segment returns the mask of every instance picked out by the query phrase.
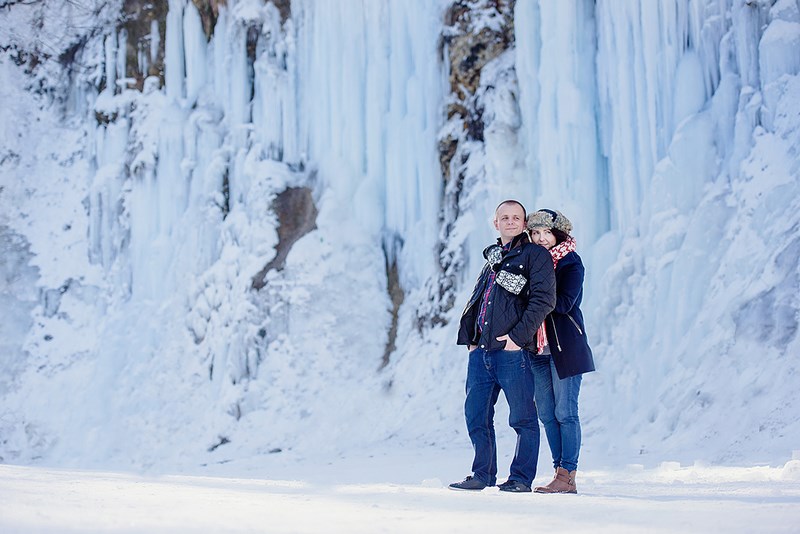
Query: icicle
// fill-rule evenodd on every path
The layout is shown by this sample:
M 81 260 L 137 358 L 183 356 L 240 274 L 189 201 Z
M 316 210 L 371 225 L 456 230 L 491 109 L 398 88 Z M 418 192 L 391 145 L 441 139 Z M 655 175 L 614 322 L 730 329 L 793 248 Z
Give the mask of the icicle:
M 283 120 L 292 120 L 294 113 L 288 106 L 291 74 L 285 65 L 284 35 L 281 29 L 279 11 L 270 3 L 266 11 L 266 17 L 260 38 L 262 43 L 259 49 L 260 54 L 254 65 L 253 121 L 259 139 L 268 157 L 277 161 L 283 160 L 283 148 L 285 128 Z
M 115 32 L 106 37 L 105 42 L 105 86 L 110 95 L 116 93 L 117 67 L 116 61 L 117 47 L 117 36 Z
M 158 20 L 152 20 L 151 23 L 150 34 L 150 38 L 149 59 L 151 64 L 156 64 L 158 57 L 158 53 L 160 45 L 160 33 L 158 24 Z M 142 72 L 147 72 L 146 70 L 142 70 Z
M 125 80 L 127 72 L 126 70 L 127 66 L 127 41 L 128 35 L 127 30 L 121 29 L 118 36 L 118 42 L 117 49 L 119 52 L 116 59 L 116 79 L 121 81 Z M 123 85 L 114 91 L 119 92 L 127 88 L 127 84 Z
M 184 96 L 184 77 L 185 73 L 184 64 L 183 27 L 183 0 L 169 0 L 169 10 L 167 16 L 167 24 L 165 50 L 165 77 L 166 93 L 169 100 L 174 101 L 181 100 Z
M 186 106 L 190 107 L 194 105 L 201 91 L 206 86 L 206 41 L 199 13 L 193 3 L 189 2 L 185 8 L 183 30 L 186 71 Z

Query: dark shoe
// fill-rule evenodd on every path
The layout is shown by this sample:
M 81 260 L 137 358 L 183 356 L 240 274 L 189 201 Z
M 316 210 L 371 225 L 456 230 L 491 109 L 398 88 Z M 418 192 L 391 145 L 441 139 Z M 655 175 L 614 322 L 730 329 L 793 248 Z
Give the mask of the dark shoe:
M 515 493 L 520 493 L 531 492 L 531 488 L 523 483 L 518 481 L 507 481 L 507 482 L 499 486 L 500 491 L 510 492 Z
M 467 476 L 463 481 L 450 484 L 449 488 L 453 490 L 479 491 L 484 489 L 487 485 L 481 481 L 471 476 Z

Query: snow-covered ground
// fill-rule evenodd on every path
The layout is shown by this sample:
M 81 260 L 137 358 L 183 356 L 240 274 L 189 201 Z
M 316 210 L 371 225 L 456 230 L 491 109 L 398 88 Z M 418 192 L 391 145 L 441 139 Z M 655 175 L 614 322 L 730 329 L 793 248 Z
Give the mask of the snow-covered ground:
M 428 449 L 381 449 L 335 458 L 283 458 L 279 455 L 207 468 L 194 474 L 142 474 L 0 465 L 0 532 L 67 532 L 466 532 L 485 531 L 538 532 L 797 532 L 800 521 L 800 460 L 792 460 L 782 467 L 737 467 L 685 466 L 668 462 L 650 469 L 639 465 L 610 469 L 591 469 L 579 474 L 579 495 L 504 494 L 491 487 L 479 493 L 454 492 L 445 488 L 468 464 L 470 452 L 467 447 L 456 450 Z M 546 483 L 549 471 L 536 478 Z

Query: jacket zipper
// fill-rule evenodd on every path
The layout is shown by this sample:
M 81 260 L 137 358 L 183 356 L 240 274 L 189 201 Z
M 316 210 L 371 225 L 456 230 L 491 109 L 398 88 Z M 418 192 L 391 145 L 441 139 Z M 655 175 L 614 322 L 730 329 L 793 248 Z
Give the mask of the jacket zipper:
M 583 335 L 583 333 L 581 329 L 575 320 L 568 314 L 566 314 L 572 323 L 576 328 L 579 333 L 579 334 Z
M 559 352 L 563 352 L 562 351 L 557 333 L 556 326 L 554 321 L 551 316 L 551 322 L 553 327 L 553 331 L 556 339 L 556 345 L 558 349 Z
M 476 298 L 472 298 L 470 299 L 462 312 L 461 317 L 463 317 L 468 312 L 470 308 L 482 298 L 483 292 L 479 292 L 479 293 Z M 481 278 L 484 274 L 482 270 L 481 274 Z M 486 268 L 486 266 L 484 266 L 484 271 Z M 475 297 L 475 295 L 472 296 Z M 477 318 L 476 321 L 477 323 Z

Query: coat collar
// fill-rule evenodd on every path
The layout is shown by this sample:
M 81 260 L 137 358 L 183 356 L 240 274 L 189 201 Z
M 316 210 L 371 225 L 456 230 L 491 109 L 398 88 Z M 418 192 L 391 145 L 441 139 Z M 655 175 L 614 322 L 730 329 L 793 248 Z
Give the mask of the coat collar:
M 523 232 L 519 234 L 512 239 L 510 243 L 510 247 L 509 251 L 513 251 L 513 250 L 522 246 L 523 244 L 530 243 L 530 240 L 527 233 L 523 231 Z M 497 238 L 497 244 L 502 246 L 501 238 Z

